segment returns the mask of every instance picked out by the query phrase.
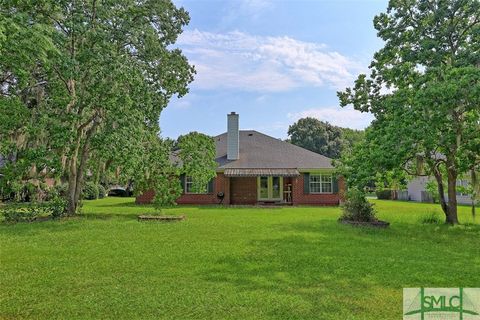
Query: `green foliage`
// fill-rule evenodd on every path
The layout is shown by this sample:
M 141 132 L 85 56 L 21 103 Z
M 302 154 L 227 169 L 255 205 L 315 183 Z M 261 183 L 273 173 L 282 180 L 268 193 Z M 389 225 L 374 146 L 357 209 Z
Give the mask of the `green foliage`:
M 69 2 L 48 0 L 32 2 L 27 0 L 13 1 L 8 0 L 0 2 L 0 154 L 14 156 L 7 169 L 11 174 L 4 175 L 8 182 L 13 184 L 31 177 L 36 179 L 43 171 L 68 180 L 69 188 L 67 195 L 70 215 L 76 212 L 85 174 L 89 170 L 97 175 L 96 184 L 105 176 L 115 171 L 133 177 L 132 169 L 142 160 L 143 137 L 159 131 L 158 124 L 159 115 L 174 94 L 180 97 L 188 92 L 187 86 L 193 79 L 194 69 L 180 51 L 173 46 L 183 28 L 189 21 L 188 13 L 182 8 L 178 8 L 170 1 L 79 1 Z
M 424 224 L 440 224 L 441 222 L 441 218 L 439 214 L 435 211 L 430 211 L 430 212 L 420 217 L 419 222 L 419 223 Z
M 344 128 L 332 125 L 327 122 L 320 121 L 314 118 L 307 117 L 299 120 L 289 127 L 288 133 L 289 137 L 286 141 L 301 147 L 326 156 L 335 159 L 339 158 L 341 154 L 346 154 L 350 153 L 353 147 L 363 141 L 365 135 L 363 130 L 356 130 L 348 128 Z
M 99 190 L 97 184 L 96 184 L 92 182 L 86 182 L 84 186 L 83 187 L 82 194 L 82 198 L 88 200 L 93 200 L 98 199 L 99 195 Z
M 182 192 L 179 179 L 179 169 L 178 164 L 172 162 L 170 157 L 172 150 L 172 144 L 164 141 L 155 134 L 150 134 L 145 140 L 142 151 L 143 161 L 138 163 L 135 169 L 135 192 L 138 194 L 150 190 L 155 190 L 154 205 L 159 210 L 164 207 L 173 206 Z
M 390 189 L 385 189 L 381 190 L 376 190 L 375 193 L 378 199 L 385 200 L 392 200 L 392 190 Z
M 43 213 L 43 207 L 36 204 L 27 204 L 29 205 L 24 204 L 20 205 L 16 204 L 17 205 L 8 205 L 4 208 L 1 209 L 2 213 L 4 217 L 4 221 L 8 223 L 13 223 L 23 221 L 29 222 L 34 221 L 37 217 Z
M 106 195 L 106 190 L 104 186 L 100 184 L 98 186 L 97 184 L 98 192 L 98 197 L 99 199 L 103 199 L 107 194 Z
M 339 158 L 342 147 L 341 129 L 326 122 L 320 121 L 314 118 L 307 117 L 299 120 L 288 128 L 289 141 L 293 144 L 334 159 Z
M 365 131 L 363 130 L 358 130 L 347 128 L 345 128 L 339 127 L 341 131 L 342 135 L 342 145 L 341 154 L 350 153 L 354 147 L 355 146 L 363 142 L 365 138 Z
M 49 201 L 47 204 L 49 211 L 50 215 L 54 218 L 59 218 L 67 214 L 67 206 L 68 204 L 64 197 L 57 196 L 56 197 Z
M 353 160 L 344 165 L 353 173 L 358 167 L 363 179 L 369 167 L 370 172 L 380 172 L 392 170 L 407 170 L 410 175 L 420 174 L 409 169 L 420 157 L 425 164 L 425 173 L 436 177 L 441 190 L 448 190 L 443 185 L 444 176 L 442 170 L 447 172 L 449 203 L 443 198 L 443 191 L 438 194 L 448 223 L 458 223 L 456 211 L 456 177 L 477 166 L 480 162 L 480 80 L 478 53 L 480 49 L 480 22 L 478 18 L 480 2 L 463 0 L 447 1 L 436 0 L 431 2 L 420 1 L 414 2 L 390 1 L 387 11 L 375 17 L 374 25 L 385 46 L 375 53 L 370 75 L 360 74 L 353 87 L 338 93 L 342 107 L 351 104 L 359 111 L 372 113 L 376 118 L 367 132 L 365 145 L 359 147 Z
M 425 190 L 431 195 L 434 203 L 438 203 L 439 199 L 438 190 L 438 186 L 436 181 L 434 180 L 430 180 L 426 183 L 425 188 Z
M 342 220 L 349 221 L 368 222 L 376 220 L 375 212 L 372 204 L 367 200 L 364 192 L 358 189 L 354 188 L 350 188 L 346 193 L 345 201 L 342 208 L 343 212 L 342 216 L 339 218 Z
M 217 164 L 215 160 L 216 152 L 215 142 L 212 137 L 196 132 L 192 132 L 179 138 L 177 143 L 178 149 L 178 154 L 182 164 L 181 172 L 187 176 L 191 177 L 194 183 L 191 191 L 201 193 L 206 192 L 205 188 L 210 180 L 216 176 L 216 170 Z
M 67 193 L 68 189 L 68 185 L 63 183 L 62 184 L 58 184 L 53 187 L 54 191 L 53 192 L 60 197 L 66 198 Z
M 48 202 L 41 202 L 19 203 L 8 204 L 0 208 L 0 212 L 4 217 L 4 221 L 8 223 L 25 222 L 30 222 L 34 221 L 40 217 L 46 217 L 50 216 L 56 218 L 63 216 L 66 212 L 67 204 L 65 200 L 59 197 L 57 197 Z

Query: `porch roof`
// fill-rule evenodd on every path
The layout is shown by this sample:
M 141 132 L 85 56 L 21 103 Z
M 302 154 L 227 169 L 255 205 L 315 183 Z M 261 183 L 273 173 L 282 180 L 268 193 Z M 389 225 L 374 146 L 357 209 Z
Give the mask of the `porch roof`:
M 293 177 L 301 175 L 297 169 L 280 169 L 276 168 L 266 169 L 238 169 L 228 168 L 224 170 L 224 175 L 227 177 L 246 177 L 269 176 Z

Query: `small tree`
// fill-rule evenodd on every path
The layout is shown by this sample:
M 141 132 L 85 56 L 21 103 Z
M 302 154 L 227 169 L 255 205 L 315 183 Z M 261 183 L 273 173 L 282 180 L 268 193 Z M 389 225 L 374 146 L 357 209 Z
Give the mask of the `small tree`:
M 216 166 L 215 157 L 216 153 L 215 144 L 212 138 L 206 135 L 196 132 L 192 132 L 179 138 L 177 144 L 179 156 L 182 163 L 182 173 L 192 178 L 193 182 L 192 191 L 201 193 L 206 191 L 205 189 L 210 180 L 216 176 Z
M 352 188 L 347 191 L 345 201 L 343 207 L 343 213 L 339 220 L 349 221 L 364 222 L 369 222 L 376 221 L 375 211 L 372 204 L 367 200 L 364 192 L 356 188 Z
M 178 179 L 179 169 L 175 164 L 170 161 L 171 148 L 171 144 L 152 134 L 152 135 L 145 137 L 143 148 L 143 161 L 136 163 L 135 174 L 134 178 L 135 182 L 135 189 L 137 193 L 149 190 L 153 190 L 155 194 L 153 203 L 155 208 L 161 212 L 162 208 L 174 205 L 176 199 L 181 195 L 181 187 Z
M 180 197 L 182 190 L 179 178 L 182 174 L 189 175 L 195 182 L 193 187 L 195 192 L 203 192 L 206 185 L 215 175 L 216 162 L 215 161 L 215 145 L 212 138 L 200 133 L 194 132 L 178 138 L 176 145 L 167 139 L 165 140 L 158 137 L 158 135 L 153 135 L 145 139 L 143 151 L 143 161 L 138 162 L 135 172 L 135 183 L 137 192 L 143 192 L 149 190 L 153 190 L 155 194 L 153 202 L 155 208 L 161 213 L 163 208 L 176 205 L 176 200 Z

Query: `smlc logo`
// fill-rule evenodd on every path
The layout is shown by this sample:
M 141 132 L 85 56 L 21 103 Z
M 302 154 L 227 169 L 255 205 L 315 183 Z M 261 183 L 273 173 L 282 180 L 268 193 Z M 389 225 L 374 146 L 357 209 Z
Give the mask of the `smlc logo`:
M 433 319 L 440 320 L 447 319 L 474 320 L 480 320 L 480 288 L 404 288 L 403 295 L 403 319 L 408 320 L 414 320 L 418 319 L 423 320 Z

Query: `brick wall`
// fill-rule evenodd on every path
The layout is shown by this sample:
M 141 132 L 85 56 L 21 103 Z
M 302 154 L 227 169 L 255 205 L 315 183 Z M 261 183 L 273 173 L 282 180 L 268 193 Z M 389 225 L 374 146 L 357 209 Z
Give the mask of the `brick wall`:
M 257 204 L 257 178 L 227 178 L 220 172 L 215 179 L 214 186 L 214 191 L 210 194 L 183 194 L 177 201 L 178 204 L 197 204 L 199 205 L 218 204 L 220 200 L 216 197 L 218 192 L 222 192 L 226 195 L 222 204 L 245 205 L 253 205 Z M 292 196 L 293 205 L 337 205 L 343 201 L 345 189 L 345 182 L 342 176 L 338 180 L 339 193 L 333 194 L 304 194 L 304 186 L 303 175 L 291 179 L 292 187 L 293 191 Z M 144 193 L 136 198 L 136 204 L 142 204 L 151 203 L 155 194 L 151 190 Z
M 135 203 L 138 204 L 148 204 L 152 202 L 155 194 L 153 190 L 149 190 L 142 193 L 142 194 L 136 197 Z
M 253 205 L 257 203 L 257 177 L 249 177 L 247 178 L 230 178 L 230 188 L 231 204 L 236 205 Z
M 220 200 L 216 197 L 219 192 L 224 192 L 225 196 L 223 204 L 229 204 L 229 197 L 228 193 L 229 187 L 229 179 L 224 176 L 223 173 L 218 173 L 214 181 L 214 185 L 213 192 L 208 194 L 182 194 L 178 200 L 177 199 L 177 204 L 197 204 L 202 205 L 215 204 L 219 204 Z
M 343 177 L 338 178 L 338 182 L 339 192 L 334 194 L 304 194 L 304 180 L 303 174 L 298 177 L 292 179 L 292 183 L 293 191 L 292 197 L 293 205 L 338 205 L 343 199 L 345 185 Z
M 221 201 L 217 197 L 218 192 L 223 192 L 225 196 L 223 203 L 228 204 L 230 203 L 229 188 L 229 179 L 225 177 L 222 173 L 218 173 L 214 181 L 214 187 L 212 193 L 204 194 L 183 194 L 176 200 L 177 204 L 205 204 L 203 205 L 212 204 L 217 204 Z M 140 195 L 136 197 L 136 204 L 147 204 L 152 202 L 155 194 L 153 190 L 149 190 Z

